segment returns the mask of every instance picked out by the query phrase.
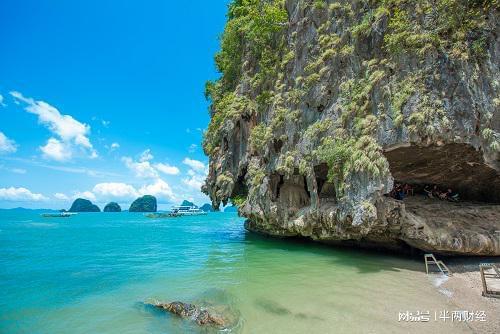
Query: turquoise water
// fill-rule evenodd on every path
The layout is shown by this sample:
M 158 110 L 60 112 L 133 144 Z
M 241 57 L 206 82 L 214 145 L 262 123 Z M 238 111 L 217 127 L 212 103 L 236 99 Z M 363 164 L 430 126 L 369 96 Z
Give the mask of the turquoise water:
M 155 300 L 168 301 L 177 300 L 215 305 L 226 311 L 234 321 L 225 332 L 242 333 L 295 333 L 368 332 L 375 333 L 420 332 L 424 327 L 398 322 L 398 311 L 443 309 L 448 306 L 446 298 L 436 291 L 422 273 L 422 264 L 416 260 L 344 249 L 337 249 L 309 243 L 292 242 L 256 236 L 243 230 L 243 220 L 234 213 L 214 213 L 201 217 L 186 217 L 171 219 L 149 219 L 140 214 L 126 213 L 97 213 L 81 214 L 68 218 L 42 218 L 36 213 L 17 213 L 0 211 L 0 333 L 208 333 L 216 330 L 194 326 L 191 322 L 158 312 L 144 305 L 145 301 Z M 425 328 L 456 332 L 462 329 L 428 323 Z

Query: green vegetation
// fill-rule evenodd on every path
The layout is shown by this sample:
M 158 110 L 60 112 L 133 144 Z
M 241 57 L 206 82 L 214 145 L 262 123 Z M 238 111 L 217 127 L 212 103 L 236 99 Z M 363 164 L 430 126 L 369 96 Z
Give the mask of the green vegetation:
M 233 206 L 237 206 L 240 207 L 244 205 L 247 198 L 247 196 L 245 195 L 237 195 L 235 196 L 230 198 L 231 203 Z
M 379 177 L 387 174 L 389 170 L 387 161 L 380 146 L 373 137 L 364 135 L 357 139 L 346 136 L 338 136 L 325 138 L 323 142 L 319 147 L 316 153 L 319 159 L 326 162 L 329 167 L 328 180 L 335 184 L 338 196 L 343 194 L 349 176 L 353 173 L 366 173 L 373 177 Z
M 288 16 L 284 7 L 284 0 L 274 1 L 248 0 L 235 0 L 229 5 L 228 20 L 224 32 L 221 38 L 221 50 L 215 57 L 216 66 L 222 75 L 219 80 L 206 83 L 205 96 L 212 102 L 211 109 L 212 119 L 204 137 L 204 150 L 209 155 L 215 154 L 220 145 L 222 135 L 221 128 L 228 118 L 236 118 L 245 112 L 251 114 L 263 108 L 259 106 L 268 104 L 272 95 L 265 86 L 277 76 L 278 69 L 282 61 L 284 46 L 284 40 L 282 32 L 288 25 Z M 255 102 L 234 92 L 238 83 L 248 77 L 259 97 Z M 256 63 L 254 67 L 256 71 L 250 69 L 246 72 L 245 59 L 251 59 Z M 286 58 L 289 62 L 293 58 L 293 54 L 288 53 Z
M 411 51 L 423 54 L 431 50 L 447 51 L 451 57 L 467 59 L 471 56 L 477 56 L 482 54 L 487 44 L 484 37 L 487 21 L 487 14 L 490 9 L 497 8 L 500 4 L 499 0 L 441 0 L 437 1 L 431 0 L 380 0 L 375 2 L 379 4 L 377 11 L 387 13 L 389 17 L 388 31 L 384 37 L 385 47 L 391 53 L 400 53 L 406 51 Z
M 253 128 L 249 138 L 251 148 L 256 151 L 260 151 L 264 149 L 265 145 L 267 144 L 270 139 L 272 135 L 268 127 L 261 123 Z

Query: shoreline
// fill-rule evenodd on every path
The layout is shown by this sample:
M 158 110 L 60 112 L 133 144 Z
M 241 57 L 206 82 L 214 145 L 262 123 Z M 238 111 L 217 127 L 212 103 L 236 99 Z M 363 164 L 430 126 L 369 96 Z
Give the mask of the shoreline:
M 500 333 L 500 298 L 486 297 L 482 297 L 482 285 L 479 268 L 479 264 L 483 262 L 499 262 L 498 258 L 489 261 L 484 258 L 462 257 L 460 258 L 448 258 L 445 262 L 452 272 L 453 276 L 449 277 L 438 275 L 429 275 L 429 278 L 433 280 L 434 286 L 450 303 L 454 305 L 454 310 L 469 311 L 484 311 L 486 314 L 486 321 L 474 321 L 466 323 L 474 333 Z

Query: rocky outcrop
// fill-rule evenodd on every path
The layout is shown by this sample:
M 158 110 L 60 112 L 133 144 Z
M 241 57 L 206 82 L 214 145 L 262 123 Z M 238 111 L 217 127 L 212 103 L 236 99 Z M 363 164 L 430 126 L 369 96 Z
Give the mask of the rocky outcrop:
M 171 313 L 183 318 L 188 318 L 194 321 L 199 325 L 214 325 L 220 327 L 224 326 L 226 322 L 223 317 L 213 314 L 212 314 L 207 310 L 198 306 L 191 304 L 176 301 L 169 303 L 156 303 L 151 305 L 157 308 Z
M 248 218 L 246 226 L 249 230 L 280 236 L 304 236 L 319 241 L 401 249 L 410 246 L 429 251 L 455 254 L 500 255 L 499 222 L 500 205 L 500 25 L 498 6 L 489 1 L 356 1 L 277 0 L 251 3 L 234 2 L 229 8 L 229 22 L 226 26 L 216 63 L 223 76 L 217 81 L 207 83 L 207 96 L 211 102 L 211 121 L 204 139 L 204 150 L 210 158 L 210 171 L 203 189 L 210 197 L 215 208 L 230 201 L 237 202 L 240 214 Z M 433 184 L 458 191 L 466 202 L 458 205 L 444 202 L 398 202 L 386 196 L 396 181 L 418 185 Z
M 71 207 L 68 212 L 100 212 L 100 210 L 98 206 L 93 204 L 92 202 L 86 199 L 78 198 L 73 202 Z
M 144 196 L 137 198 L 131 205 L 129 209 L 129 212 L 156 212 L 157 210 L 157 201 L 155 197 L 151 195 L 144 195 Z
M 122 211 L 120 205 L 118 203 L 114 202 L 107 203 L 103 210 L 103 212 L 120 212 Z

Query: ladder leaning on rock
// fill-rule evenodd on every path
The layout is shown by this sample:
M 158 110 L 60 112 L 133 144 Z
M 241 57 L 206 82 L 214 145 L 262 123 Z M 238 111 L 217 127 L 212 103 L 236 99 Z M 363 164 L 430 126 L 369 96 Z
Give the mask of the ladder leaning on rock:
M 426 273 L 429 274 L 429 265 L 435 264 L 444 275 L 448 276 L 452 276 L 452 273 L 446 265 L 440 260 L 438 261 L 433 254 L 425 254 L 424 257 L 426 269 Z
M 480 271 L 483 288 L 482 295 L 486 297 L 493 297 L 500 298 L 500 265 L 492 263 L 482 263 L 478 266 L 480 267 Z M 492 273 L 490 269 L 494 270 Z

